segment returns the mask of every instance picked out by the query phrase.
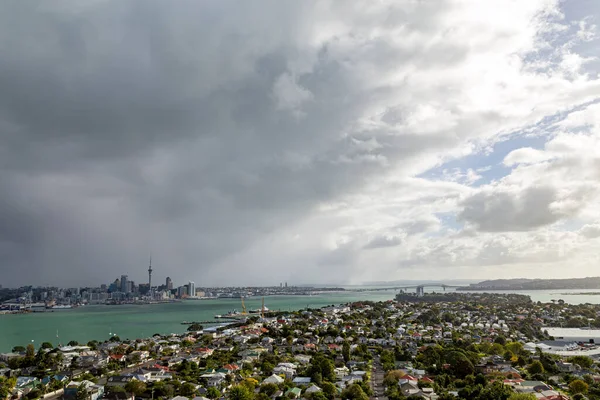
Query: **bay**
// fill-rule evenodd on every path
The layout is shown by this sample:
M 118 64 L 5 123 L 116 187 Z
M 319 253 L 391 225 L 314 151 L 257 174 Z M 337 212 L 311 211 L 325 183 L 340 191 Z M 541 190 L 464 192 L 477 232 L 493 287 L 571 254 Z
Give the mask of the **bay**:
M 184 321 L 201 321 L 214 320 L 215 324 L 224 323 L 214 319 L 215 314 L 225 314 L 233 309 L 241 310 L 240 298 L 232 299 L 188 300 L 172 303 L 133 305 L 94 305 L 59 311 L 21 314 L 0 315 L 0 352 L 10 351 L 14 346 L 32 343 L 37 347 L 46 340 L 56 346 L 59 342 L 64 345 L 73 340 L 83 343 L 93 340 L 104 341 L 116 334 L 122 339 L 132 339 L 149 337 L 155 334 L 182 333 L 186 331 L 187 326 L 180 323 Z M 367 292 L 339 292 L 308 296 L 273 296 L 265 297 L 265 306 L 270 310 L 293 311 L 306 308 L 314 308 L 360 300 L 383 301 L 393 299 L 395 291 L 372 291 Z M 245 302 L 248 310 L 261 308 L 262 298 L 247 298 Z
M 86 306 L 68 310 L 38 313 L 7 315 L 0 315 L 0 352 L 7 352 L 17 345 L 26 345 L 32 342 L 37 348 L 43 341 L 48 341 L 56 345 L 60 343 L 65 344 L 72 340 L 85 343 L 91 340 L 105 341 L 114 333 L 122 339 L 131 339 L 149 337 L 155 334 L 182 333 L 186 331 L 187 326 L 180 323 L 184 321 L 198 321 L 213 320 L 215 314 L 225 314 L 232 310 L 241 308 L 240 299 L 211 299 L 209 300 L 185 300 L 181 302 L 160 304 L 108 306 L 104 305 Z M 327 293 L 310 296 L 275 296 L 265 297 L 265 306 L 271 310 L 292 311 L 309 307 L 313 308 L 362 300 L 379 301 L 386 301 L 394 298 L 396 291 L 391 290 L 356 292 L 351 291 Z M 581 293 L 598 293 L 598 289 L 557 290 L 511 291 L 484 291 L 490 293 L 514 293 L 528 295 L 535 301 L 548 302 L 561 299 L 570 304 L 580 304 L 585 303 L 600 304 L 600 295 L 586 295 Z M 260 309 L 262 298 L 248 298 L 245 303 L 248 309 Z M 441 289 L 426 288 L 427 293 Z M 447 288 L 448 293 L 454 289 Z

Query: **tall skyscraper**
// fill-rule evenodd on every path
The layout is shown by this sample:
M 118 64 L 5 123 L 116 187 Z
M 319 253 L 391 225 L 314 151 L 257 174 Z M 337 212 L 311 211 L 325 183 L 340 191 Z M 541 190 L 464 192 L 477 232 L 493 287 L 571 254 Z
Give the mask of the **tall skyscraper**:
M 127 275 L 122 275 L 121 278 L 120 282 L 120 286 L 121 292 L 128 293 L 129 290 L 128 277 Z
M 172 290 L 173 288 L 173 283 L 170 277 L 167 277 L 166 280 L 166 286 L 167 290 Z
M 193 281 L 189 281 L 188 286 L 188 295 L 191 296 L 195 296 L 196 291 L 195 287 L 195 283 Z
M 151 262 L 151 258 L 150 256 L 150 261 L 148 271 L 149 280 L 148 283 L 149 287 L 149 291 L 151 291 L 152 285 L 151 285 L 152 267 Z

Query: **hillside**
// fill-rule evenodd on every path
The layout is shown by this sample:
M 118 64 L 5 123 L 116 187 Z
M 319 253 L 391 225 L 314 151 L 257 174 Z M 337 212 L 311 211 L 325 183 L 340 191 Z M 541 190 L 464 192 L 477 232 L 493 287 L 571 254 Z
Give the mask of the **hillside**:
M 525 279 L 521 278 L 513 279 L 506 279 L 488 280 L 457 288 L 457 290 L 461 290 L 465 291 L 472 290 L 537 290 L 560 289 L 600 289 L 600 277 L 588 277 L 584 278 L 558 279 Z

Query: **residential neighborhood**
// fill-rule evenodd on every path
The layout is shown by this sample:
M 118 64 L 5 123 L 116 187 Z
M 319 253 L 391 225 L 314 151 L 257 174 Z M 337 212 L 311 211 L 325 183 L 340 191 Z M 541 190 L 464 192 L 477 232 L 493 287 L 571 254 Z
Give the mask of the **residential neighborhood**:
M 121 399 L 203 400 L 208 399 L 256 400 L 299 399 L 384 399 L 395 400 L 408 399 L 600 399 L 599 336 L 600 307 L 593 305 L 570 305 L 563 302 L 533 303 L 526 295 L 457 294 L 421 297 L 412 301 L 404 296 L 385 302 L 361 302 L 262 316 L 250 316 L 242 321 L 224 326 L 190 331 L 184 334 L 160 335 L 129 341 L 114 337 L 105 342 L 71 343 L 56 347 L 47 341 L 37 348 L 31 344 L 0 355 L 0 399 Z

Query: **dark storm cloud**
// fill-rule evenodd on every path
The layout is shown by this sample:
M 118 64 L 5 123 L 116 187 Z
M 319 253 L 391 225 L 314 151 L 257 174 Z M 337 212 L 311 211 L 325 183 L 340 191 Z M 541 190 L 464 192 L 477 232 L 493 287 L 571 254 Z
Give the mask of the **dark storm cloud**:
M 411 3 L 410 7 L 336 2 L 226 1 L 87 0 L 17 1 L 0 2 L 0 271 L 6 284 L 90 284 L 110 281 L 124 272 L 137 281 L 144 279 L 147 260 L 151 252 L 157 281 L 168 275 L 178 281 L 264 284 L 264 276 L 283 281 L 293 273 L 285 265 L 289 249 L 298 256 L 293 274 L 315 272 L 320 280 L 352 275 L 351 265 L 362 253 L 362 246 L 327 237 L 317 224 L 298 234 L 298 243 L 277 235 L 294 235 L 295 225 L 310 219 L 320 206 L 360 191 L 387 174 L 417 174 L 439 162 L 470 139 L 514 126 L 510 112 L 471 109 L 468 77 L 452 71 L 480 49 L 469 45 L 470 33 L 448 29 L 458 23 L 480 31 L 480 23 L 453 19 L 463 11 L 458 4 Z M 511 24 L 499 24 L 487 32 L 490 46 L 506 47 L 505 39 L 532 33 L 522 25 L 513 32 Z M 464 220 L 494 229 L 478 198 L 465 202 Z M 373 232 L 370 254 L 401 249 L 383 232 Z M 517 87 L 506 95 L 506 102 L 525 97 Z M 410 235 L 428 229 L 415 223 L 403 230 Z M 242 256 L 248 250 L 261 263 L 254 265 Z M 288 248 L 268 245 L 271 237 Z
M 212 3 L 179 2 L 176 8 L 161 2 L 143 1 L 125 3 L 108 1 L 83 4 L 69 2 L 43 3 L 4 2 L 0 25 L 0 88 L 0 111 L 2 151 L 3 234 L 2 269 L 14 271 L 10 282 L 87 282 L 89 278 L 109 280 L 115 275 L 143 268 L 148 252 L 153 251 L 158 262 L 181 272 L 169 272 L 181 278 L 207 271 L 214 261 L 251 243 L 261 234 L 297 217 L 298 213 L 360 181 L 381 166 L 356 163 L 334 164 L 346 145 L 337 148 L 342 125 L 362 106 L 363 98 L 347 100 L 351 77 L 333 60 L 321 59 L 311 75 L 298 81 L 318 99 L 307 102 L 304 112 L 312 118 L 299 118 L 292 113 L 275 112 L 274 82 L 287 71 L 289 56 L 295 52 L 289 28 L 277 28 L 301 11 L 279 7 L 277 13 L 267 17 L 257 10 Z M 296 168 L 287 161 L 288 156 L 308 159 L 309 165 Z M 255 28 L 263 19 L 274 25 L 270 31 Z

